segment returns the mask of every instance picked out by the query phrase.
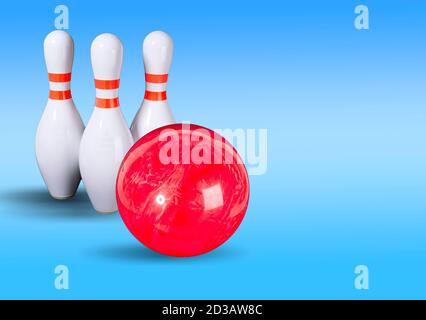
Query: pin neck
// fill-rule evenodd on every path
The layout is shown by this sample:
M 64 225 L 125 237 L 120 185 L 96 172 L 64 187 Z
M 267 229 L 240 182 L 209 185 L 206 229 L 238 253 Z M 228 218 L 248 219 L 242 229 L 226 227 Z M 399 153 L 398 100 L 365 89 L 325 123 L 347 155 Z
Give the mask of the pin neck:
M 115 108 L 119 107 L 118 91 L 120 83 L 120 79 L 108 80 L 95 79 L 96 97 L 96 102 L 95 104 L 97 108 L 101 108 L 106 109 Z
M 168 74 L 155 74 L 145 73 L 146 88 L 145 93 L 144 99 L 152 101 L 163 101 L 167 100 L 166 86 L 168 79 Z
M 71 73 L 48 73 L 49 85 L 50 83 L 49 99 L 56 100 L 67 100 L 72 98 L 70 87 Z

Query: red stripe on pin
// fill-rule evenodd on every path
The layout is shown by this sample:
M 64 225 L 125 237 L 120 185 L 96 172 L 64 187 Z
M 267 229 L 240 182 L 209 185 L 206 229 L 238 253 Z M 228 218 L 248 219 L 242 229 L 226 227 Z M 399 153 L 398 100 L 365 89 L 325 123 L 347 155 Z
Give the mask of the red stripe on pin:
M 70 90 L 62 91 L 58 91 L 50 90 L 49 94 L 49 98 L 55 100 L 64 100 L 71 99 L 71 92 Z
M 71 73 L 65 73 L 61 74 L 57 73 L 48 73 L 48 78 L 50 82 L 70 82 L 71 80 Z
M 101 108 L 115 108 L 119 106 L 119 98 L 104 99 L 102 98 L 96 98 L 96 107 Z
M 95 79 L 95 88 L 98 89 L 103 89 L 107 90 L 114 89 L 119 89 L 120 79 L 112 80 L 101 80 Z
M 166 83 L 168 80 L 168 74 L 150 74 L 146 73 L 145 76 L 145 78 L 146 82 L 153 83 Z
M 156 101 L 162 101 L 167 99 L 167 96 L 166 91 L 157 92 L 149 91 L 146 90 L 145 93 L 145 97 L 143 97 L 147 100 Z

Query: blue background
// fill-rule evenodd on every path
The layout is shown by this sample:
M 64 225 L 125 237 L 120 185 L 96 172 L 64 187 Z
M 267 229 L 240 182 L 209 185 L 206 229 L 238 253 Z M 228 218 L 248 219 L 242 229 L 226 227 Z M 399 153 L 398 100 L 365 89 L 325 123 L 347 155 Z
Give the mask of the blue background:
M 101 32 L 114 32 L 124 42 L 124 59 L 120 95 L 122 108 L 129 124 L 143 99 L 144 83 L 141 44 L 147 32 L 158 29 L 168 31 L 174 39 L 175 51 L 168 89 L 169 100 L 177 120 L 186 120 L 213 128 L 266 128 L 268 132 L 268 172 L 263 176 L 252 176 L 250 206 L 243 224 L 230 241 L 210 254 L 188 259 L 177 259 L 160 256 L 146 249 L 131 236 L 118 215 L 102 216 L 94 212 L 82 187 L 74 200 L 60 203 L 50 199 L 37 168 L 34 152 L 35 131 L 47 100 L 48 86 L 42 47 L 44 36 L 54 29 L 55 8 L 60 2 L 29 3 L 3 3 L 0 13 L 1 47 L 0 54 L 1 86 L 0 146 L 0 298 L 147 298 L 151 299 L 220 298 L 282 299 L 287 298 L 426 298 L 426 3 L 422 1 L 245 1 L 140 1 L 136 2 L 66 1 L 70 11 L 70 33 L 76 43 L 72 87 L 74 100 L 86 124 L 93 109 L 94 91 L 89 51 L 91 42 Z M 354 7 L 364 3 L 370 8 L 370 30 L 359 31 L 354 28 Z M 57 291 L 54 286 L 54 267 L 64 263 L 70 268 L 70 290 Z M 354 289 L 354 267 L 360 264 L 368 265 L 370 273 L 370 290 Z

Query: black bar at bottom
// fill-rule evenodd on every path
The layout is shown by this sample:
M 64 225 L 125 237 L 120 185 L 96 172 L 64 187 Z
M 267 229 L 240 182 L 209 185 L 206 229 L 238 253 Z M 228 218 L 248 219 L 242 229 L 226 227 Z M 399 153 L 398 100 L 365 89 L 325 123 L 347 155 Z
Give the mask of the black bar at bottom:
M 405 316 L 408 311 L 415 311 L 414 307 L 420 305 L 414 301 L 405 301 L 401 304 L 396 301 L 351 301 L 347 300 L 337 301 L 330 300 L 326 301 L 312 300 L 313 301 L 287 300 L 134 300 L 130 301 L 124 300 L 70 300 L 66 301 L 28 300 L 26 301 L 0 301 L 0 308 L 6 315 L 8 310 L 16 317 L 27 312 L 33 317 L 37 314 L 43 315 L 43 319 L 52 316 L 56 319 L 58 315 L 64 315 L 81 319 L 93 316 L 98 319 L 102 316 L 124 319 L 126 314 L 131 313 L 133 318 L 140 320 L 169 319 L 247 319 L 293 319 L 295 315 L 297 319 L 302 319 L 305 315 L 314 315 L 315 320 L 319 315 L 336 316 L 340 319 L 345 319 L 350 315 L 364 314 L 370 307 L 378 306 L 382 315 L 388 313 L 395 316 L 401 311 Z

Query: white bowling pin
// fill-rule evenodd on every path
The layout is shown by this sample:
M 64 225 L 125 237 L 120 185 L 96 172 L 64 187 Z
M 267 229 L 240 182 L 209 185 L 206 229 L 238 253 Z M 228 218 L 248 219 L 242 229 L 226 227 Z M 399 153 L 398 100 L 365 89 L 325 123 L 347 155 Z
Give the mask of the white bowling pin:
M 82 138 L 80 149 L 80 167 L 82 178 L 93 206 L 99 213 L 111 213 L 117 211 L 115 190 L 117 173 L 122 160 L 133 143 L 133 138 L 119 106 L 118 93 L 123 53 L 123 47 L 119 38 L 112 34 L 104 33 L 95 38 L 91 47 L 91 60 L 95 79 L 96 95 L 96 105 Z
M 50 86 L 49 98 L 38 127 L 36 135 L 35 147 L 37 162 L 42 176 L 51 196 L 57 199 L 65 199 L 74 196 L 80 182 L 79 159 L 79 146 L 84 129 L 84 125 L 71 97 L 70 83 L 74 49 L 73 41 L 67 32 L 58 30 L 48 34 L 44 42 L 44 53 Z
M 131 130 L 134 140 L 136 141 L 147 133 L 159 127 L 170 124 L 175 122 L 167 100 L 166 89 L 167 81 L 173 53 L 173 42 L 171 38 L 167 33 L 160 31 L 154 31 L 147 35 L 143 43 L 143 58 L 145 70 L 145 74 L 146 88 L 144 100 L 131 125 Z

